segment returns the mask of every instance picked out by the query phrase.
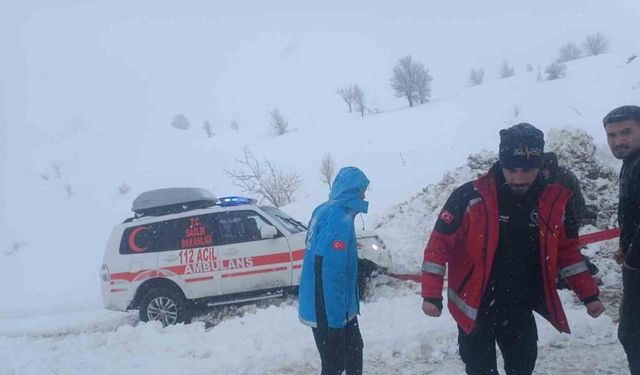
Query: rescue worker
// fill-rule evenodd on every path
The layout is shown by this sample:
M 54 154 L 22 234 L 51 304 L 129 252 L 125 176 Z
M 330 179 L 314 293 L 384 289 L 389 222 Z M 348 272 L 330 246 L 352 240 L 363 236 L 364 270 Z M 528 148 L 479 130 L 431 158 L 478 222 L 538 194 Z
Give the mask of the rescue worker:
M 619 248 L 615 255 L 616 261 L 622 265 L 623 293 L 620 309 L 620 318 L 618 330 L 618 337 L 626 353 L 632 375 L 640 375 L 640 106 L 622 106 L 611 111 L 604 117 L 603 122 L 607 137 L 608 144 L 614 156 L 623 160 L 619 182 L 619 193 L 618 220 L 621 231 Z
M 368 202 L 364 200 L 369 181 L 363 172 L 355 167 L 345 167 L 340 170 L 333 182 L 328 201 L 317 207 L 312 214 L 307 236 L 307 242 L 299 286 L 299 319 L 303 324 L 312 327 L 313 336 L 320 355 L 323 375 L 341 374 L 345 369 L 347 375 L 362 374 L 363 343 L 357 319 L 359 312 L 359 298 L 357 282 L 358 266 L 357 247 L 354 223 L 355 215 L 359 213 L 366 213 L 368 209 Z
M 571 193 L 559 184 L 546 185 L 540 174 L 544 149 L 544 134 L 532 125 L 522 123 L 500 131 L 499 160 L 487 174 L 456 189 L 451 195 L 440 213 L 424 253 L 422 280 L 423 313 L 434 317 L 441 316 L 443 280 L 448 263 L 448 307 L 459 328 L 458 340 L 459 352 L 468 374 L 497 374 L 496 342 L 501 350 L 506 374 L 532 374 L 537 357 L 537 329 L 533 311 L 538 312 L 560 331 L 570 333 L 569 326 L 556 290 L 556 273 L 558 268 L 585 305 L 590 316 L 597 317 L 605 310 L 598 298 L 599 292 L 578 250 L 578 230 L 573 219 L 565 217 L 566 207 Z

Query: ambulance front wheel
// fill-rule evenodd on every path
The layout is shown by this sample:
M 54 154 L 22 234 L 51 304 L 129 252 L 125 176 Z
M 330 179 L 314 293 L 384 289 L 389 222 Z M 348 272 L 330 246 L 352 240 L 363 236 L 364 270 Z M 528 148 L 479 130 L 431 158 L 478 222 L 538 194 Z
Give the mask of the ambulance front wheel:
M 153 288 L 143 296 L 140 302 L 139 313 L 139 317 L 140 321 L 159 321 L 165 326 L 186 322 L 187 320 L 187 302 L 183 295 L 178 291 L 164 287 Z
M 358 277 L 357 281 L 360 300 L 364 298 L 368 287 L 369 287 L 371 277 L 372 277 L 375 271 L 377 266 L 372 262 L 368 260 L 364 259 L 358 259 Z

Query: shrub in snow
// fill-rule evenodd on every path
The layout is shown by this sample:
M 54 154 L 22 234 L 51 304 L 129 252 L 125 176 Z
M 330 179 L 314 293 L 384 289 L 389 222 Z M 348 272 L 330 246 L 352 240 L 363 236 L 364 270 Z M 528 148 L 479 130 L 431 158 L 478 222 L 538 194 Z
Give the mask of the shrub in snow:
M 582 51 L 574 42 L 569 42 L 561 47 L 559 51 L 559 56 L 557 62 L 561 63 L 578 59 L 582 56 Z
M 330 153 L 326 153 L 323 158 L 321 162 L 320 169 L 319 169 L 321 177 L 321 181 L 327 184 L 331 191 L 331 186 L 335 173 L 335 164 L 331 154 Z
M 537 78 L 536 78 L 538 82 L 541 82 L 543 80 L 543 76 L 542 75 L 540 66 L 538 66 L 537 69 Z
M 547 76 L 546 75 L 546 80 L 553 80 L 558 79 L 565 76 L 566 72 L 566 64 L 562 63 L 556 61 L 546 67 L 545 72 Z
M 62 163 L 58 161 L 54 161 L 50 162 L 50 171 L 48 171 L 41 173 L 41 178 L 47 181 L 51 180 L 52 179 L 60 179 L 61 177 L 62 167 Z
M 416 101 L 421 103 L 425 103 L 431 95 L 431 82 L 433 79 L 429 74 L 423 63 L 413 61 L 411 56 L 407 55 L 399 60 L 393 70 L 393 74 L 390 81 L 396 97 L 405 97 L 408 101 L 411 108 Z
M 66 182 L 64 186 L 67 197 L 69 197 L 73 196 L 73 190 L 71 184 L 67 183 Z
M 11 255 L 16 253 L 22 250 L 28 244 L 24 241 L 14 241 L 11 246 L 11 247 L 5 250 L 4 253 L 6 255 Z
M 118 191 L 120 195 L 126 195 L 131 189 L 127 183 L 125 182 L 118 187 Z
M 515 72 L 514 68 L 509 65 L 506 61 L 503 61 L 499 73 L 499 77 L 502 79 L 507 78 L 512 76 L 516 73 Z
M 482 84 L 484 77 L 484 70 L 481 68 L 477 69 L 472 69 L 470 72 L 468 82 L 469 82 L 469 86 L 474 86 Z
M 272 128 L 276 133 L 277 135 L 281 135 L 285 134 L 289 131 L 288 129 L 289 125 L 288 122 L 282 115 L 276 107 L 271 112 L 270 110 L 271 121 L 270 123 Z
M 204 121 L 203 124 L 203 128 L 207 137 L 211 138 L 211 137 L 215 136 L 215 134 L 209 121 Z
M 190 127 L 190 123 L 186 116 L 182 114 L 178 114 L 176 115 L 175 115 L 171 122 L 171 124 L 174 128 L 182 130 L 186 130 Z
M 585 51 L 586 55 L 590 56 L 593 55 L 598 55 L 606 52 L 610 49 L 610 44 L 608 40 L 604 35 L 600 33 L 592 34 L 587 36 L 583 44 L 583 47 Z
M 230 128 L 233 130 L 237 131 L 239 130 L 239 126 L 237 122 L 235 120 L 230 123 Z
M 243 150 L 243 159 L 235 159 L 241 168 L 237 170 L 231 170 L 223 169 L 224 173 L 230 178 L 234 184 L 250 195 L 258 196 L 262 199 L 277 207 L 293 202 L 295 194 L 302 184 L 302 179 L 301 174 L 291 171 L 286 171 L 276 167 L 273 163 L 266 159 L 259 160 L 246 146 Z
M 514 120 L 518 119 L 519 118 L 522 111 L 522 108 L 516 105 L 515 104 L 512 108 L 512 112 Z

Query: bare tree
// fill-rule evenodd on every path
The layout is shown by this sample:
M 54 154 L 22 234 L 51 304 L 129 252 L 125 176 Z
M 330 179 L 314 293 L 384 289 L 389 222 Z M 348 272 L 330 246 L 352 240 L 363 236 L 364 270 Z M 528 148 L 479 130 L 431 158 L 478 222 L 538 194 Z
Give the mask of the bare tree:
M 469 86 L 474 86 L 482 84 L 482 83 L 484 79 L 484 70 L 481 68 L 477 69 L 471 69 L 469 76 Z
M 356 84 L 353 87 L 354 103 L 357 111 L 360 112 L 361 116 L 364 117 L 366 109 L 365 96 L 365 95 L 361 88 Z
M 561 63 L 578 59 L 582 56 L 582 51 L 574 42 L 569 42 L 562 46 L 559 51 L 559 56 L 557 61 Z
M 333 179 L 335 174 L 335 164 L 331 154 L 327 152 L 322 159 L 321 163 L 320 168 L 321 181 L 329 185 L 329 190 L 331 190 L 332 184 Z
M 586 55 L 590 56 L 594 55 L 598 55 L 604 53 L 609 49 L 610 45 L 609 41 L 604 35 L 600 33 L 592 34 L 587 36 L 585 42 L 583 43 L 583 47 L 585 51 Z
M 522 108 L 517 105 L 514 105 L 512 109 L 512 111 L 514 119 L 518 119 L 522 111 Z
M 171 122 L 171 124 L 174 128 L 182 130 L 187 130 L 190 126 L 190 122 L 187 118 L 187 117 L 182 114 L 179 114 L 175 115 Z
M 542 71 L 541 73 L 541 68 L 539 65 L 537 68 L 537 81 L 540 82 L 543 80 Z
M 354 86 L 358 86 L 356 85 L 350 85 L 339 88 L 337 91 L 337 93 L 343 100 L 348 106 L 350 114 L 352 111 L 353 113 L 353 109 L 352 106 L 354 102 L 355 98 L 354 97 Z
M 513 76 L 515 71 L 513 67 L 510 66 L 507 62 L 508 61 L 503 61 L 499 73 L 499 77 L 502 79 L 507 78 Z
M 65 183 L 64 188 L 65 186 L 65 192 L 67 193 L 67 197 L 69 197 L 73 196 L 74 192 L 70 183 Z
M 431 90 L 430 84 L 433 79 L 429 74 L 423 63 L 417 62 L 413 62 L 411 56 L 407 55 L 399 60 L 393 70 L 393 75 L 390 81 L 396 97 L 405 97 L 408 101 L 411 108 L 416 101 L 423 103 L 427 101 L 430 96 Z
M 565 76 L 566 72 L 566 64 L 562 63 L 556 61 L 546 67 L 545 72 L 547 75 L 546 80 L 553 80 L 558 79 Z
M 271 126 L 275 131 L 277 135 L 281 135 L 285 134 L 289 131 L 288 128 L 289 125 L 287 120 L 283 117 L 277 108 L 275 108 L 270 112 L 271 120 Z
M 212 127 L 209 121 L 204 121 L 203 124 L 203 128 L 205 131 L 206 135 L 210 138 L 214 136 L 215 136 L 215 134 L 212 129 Z
M 243 158 L 235 160 L 240 166 L 240 170 L 223 170 L 236 186 L 242 188 L 244 192 L 259 196 L 261 200 L 265 200 L 277 207 L 293 202 L 295 193 L 300 187 L 302 183 L 302 178 L 299 173 L 291 171 L 285 171 L 276 167 L 275 165 L 266 159 L 259 160 L 246 146 L 243 150 Z
M 62 164 L 61 162 L 57 161 L 52 161 L 51 164 L 50 162 L 52 170 L 54 179 L 59 179 L 61 178 Z

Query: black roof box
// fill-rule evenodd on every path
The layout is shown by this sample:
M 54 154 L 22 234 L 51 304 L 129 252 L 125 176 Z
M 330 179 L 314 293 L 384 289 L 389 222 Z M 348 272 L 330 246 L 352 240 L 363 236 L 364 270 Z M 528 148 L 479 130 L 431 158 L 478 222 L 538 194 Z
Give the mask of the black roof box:
M 136 218 L 144 216 L 157 216 L 186 211 L 199 208 L 204 208 L 214 206 L 218 200 L 214 194 L 203 188 L 177 187 L 179 188 L 166 188 L 153 190 L 141 193 L 133 202 L 132 209 Z

